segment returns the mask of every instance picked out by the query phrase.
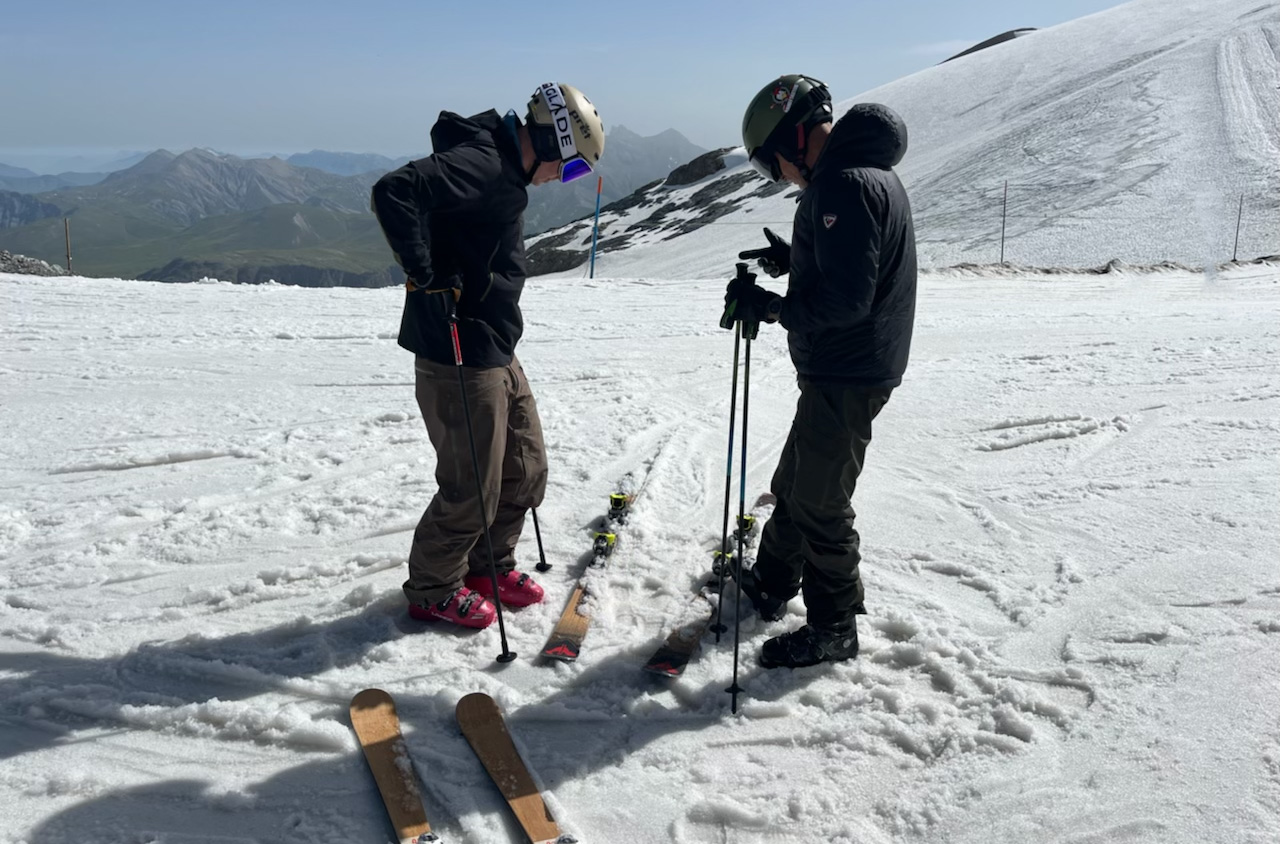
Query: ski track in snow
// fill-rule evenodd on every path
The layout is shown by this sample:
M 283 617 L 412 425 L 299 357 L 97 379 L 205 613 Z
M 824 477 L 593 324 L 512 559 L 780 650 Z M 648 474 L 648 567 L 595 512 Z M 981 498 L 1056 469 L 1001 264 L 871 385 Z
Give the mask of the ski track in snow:
M 182 840 L 193 824 L 232 841 L 351 841 L 387 834 L 345 718 L 352 693 L 376 685 L 395 693 L 433 824 L 455 841 L 507 841 L 516 831 L 451 721 L 455 700 L 473 689 L 495 695 L 558 816 L 584 840 L 678 841 L 1143 840 L 1268 840 L 1278 830 L 1280 734 L 1270 708 L 1280 677 L 1280 588 L 1275 538 L 1280 276 L 1262 268 L 1217 276 L 924 279 L 911 370 L 879 421 L 857 498 L 869 609 L 856 662 L 793 672 L 762 672 L 753 661 L 762 640 L 803 621 L 799 598 L 782 623 L 742 620 L 741 715 L 727 714 L 733 644 L 707 642 L 683 678 L 671 684 L 642 675 L 638 666 L 690 604 L 722 522 L 732 336 L 715 327 L 719 285 L 693 281 L 532 282 L 527 295 L 529 326 L 520 352 L 540 404 L 553 471 L 541 522 L 549 560 L 546 603 L 505 615 L 516 663 L 499 669 L 496 628 L 477 635 L 425 628 L 405 618 L 399 586 L 411 531 L 434 488 L 434 459 L 412 399 L 409 358 L 383 329 L 398 313 L 399 292 L 0 278 L 5 440 L 0 449 L 0 778 L 10 819 L 0 841 L 46 844 L 92 828 L 94 841 Z M 610 566 L 590 573 L 594 623 L 577 665 L 533 661 L 589 555 L 589 536 L 612 486 L 629 472 L 642 490 Z M 798 395 L 782 333 L 766 326 L 752 350 L 748 499 L 766 488 Z M 529 569 L 537 556 L 530 530 L 520 551 Z

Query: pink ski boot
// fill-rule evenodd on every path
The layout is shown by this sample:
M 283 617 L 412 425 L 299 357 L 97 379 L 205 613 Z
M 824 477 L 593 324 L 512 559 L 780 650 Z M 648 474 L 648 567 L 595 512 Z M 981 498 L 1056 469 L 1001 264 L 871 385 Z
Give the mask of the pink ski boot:
M 498 575 L 499 587 L 498 597 L 503 605 L 515 607 L 524 607 L 543 601 L 544 591 L 528 574 L 513 570 Z M 493 601 L 493 588 L 491 576 L 487 575 L 468 575 L 464 581 L 467 588 L 479 593 L 488 599 Z
M 481 594 L 465 586 L 456 590 L 441 603 L 425 606 L 410 603 L 409 613 L 412 618 L 423 621 L 444 621 L 464 627 L 481 629 L 490 625 L 496 619 L 496 608 Z

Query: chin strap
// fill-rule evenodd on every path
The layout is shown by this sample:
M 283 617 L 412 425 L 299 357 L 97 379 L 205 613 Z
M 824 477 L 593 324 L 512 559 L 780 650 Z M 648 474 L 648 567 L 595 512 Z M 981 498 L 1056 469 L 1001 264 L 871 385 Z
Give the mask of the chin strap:
M 807 148 L 807 137 L 811 129 L 819 125 L 831 122 L 833 118 L 828 104 L 818 109 L 818 115 L 802 122 L 797 124 L 796 131 L 795 158 L 791 161 L 806 181 L 812 181 L 812 170 L 805 161 Z
M 812 171 L 805 161 L 806 153 L 807 136 L 810 123 L 801 123 L 796 125 L 796 134 L 795 155 L 791 162 L 797 169 L 807 183 L 812 180 Z

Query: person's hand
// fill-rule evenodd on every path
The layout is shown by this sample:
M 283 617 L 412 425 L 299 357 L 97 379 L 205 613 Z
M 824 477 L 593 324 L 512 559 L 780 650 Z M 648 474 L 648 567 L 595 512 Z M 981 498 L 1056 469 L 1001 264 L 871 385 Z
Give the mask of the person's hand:
M 721 322 L 722 326 L 740 321 L 745 323 L 772 322 L 778 318 L 776 310 L 771 313 L 770 305 L 781 298 L 778 294 L 756 285 L 754 274 L 748 274 L 744 277 L 736 277 L 728 283 L 725 296 L 725 310 Z
M 757 259 L 758 265 L 769 275 L 775 278 L 789 272 L 790 266 L 790 244 L 773 233 L 767 226 L 763 231 L 769 242 L 769 246 L 761 249 L 741 251 L 738 258 L 745 260 Z
M 424 282 L 412 277 L 406 277 L 406 290 L 410 292 L 420 291 L 430 294 L 437 294 L 452 293 L 455 302 L 459 300 L 462 294 L 463 284 L 461 276 L 455 274 L 443 279 L 432 276 Z

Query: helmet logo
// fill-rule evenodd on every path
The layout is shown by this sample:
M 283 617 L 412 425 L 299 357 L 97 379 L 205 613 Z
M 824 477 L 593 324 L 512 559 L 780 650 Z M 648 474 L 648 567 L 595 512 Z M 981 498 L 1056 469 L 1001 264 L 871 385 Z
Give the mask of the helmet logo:
M 551 82 L 541 84 L 540 90 L 549 108 L 553 126 L 562 160 L 566 160 L 577 154 L 576 144 L 574 138 L 568 109 L 562 92 L 558 84 Z
M 794 103 L 796 93 L 800 83 L 798 81 L 789 88 L 784 85 L 779 85 L 773 89 L 772 97 L 775 105 L 781 106 L 784 113 L 788 113 Z

